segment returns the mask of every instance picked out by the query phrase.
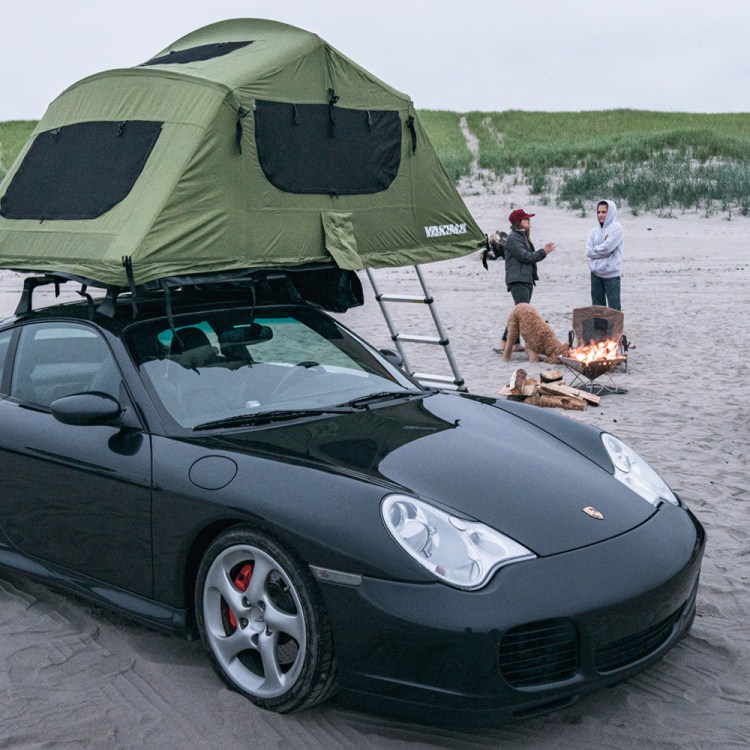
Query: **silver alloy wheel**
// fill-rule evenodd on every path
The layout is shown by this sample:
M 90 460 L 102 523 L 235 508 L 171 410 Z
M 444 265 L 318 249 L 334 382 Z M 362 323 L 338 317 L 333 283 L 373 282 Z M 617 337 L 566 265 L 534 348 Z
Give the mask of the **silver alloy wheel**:
M 217 663 L 230 680 L 248 694 L 265 700 L 283 696 L 295 684 L 303 668 L 307 651 L 306 621 L 299 595 L 290 577 L 280 564 L 267 553 L 255 546 L 238 545 L 229 547 L 219 553 L 210 566 L 203 585 L 202 598 L 205 634 Z M 248 564 L 252 571 L 247 575 Z

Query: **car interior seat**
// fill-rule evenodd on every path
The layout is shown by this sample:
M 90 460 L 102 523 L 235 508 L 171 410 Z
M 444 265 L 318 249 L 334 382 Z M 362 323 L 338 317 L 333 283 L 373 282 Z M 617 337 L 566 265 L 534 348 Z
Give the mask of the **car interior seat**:
M 214 365 L 222 361 L 217 354 L 204 331 L 197 327 L 192 326 L 178 330 L 172 340 L 170 347 L 170 357 L 185 367 L 191 369 Z

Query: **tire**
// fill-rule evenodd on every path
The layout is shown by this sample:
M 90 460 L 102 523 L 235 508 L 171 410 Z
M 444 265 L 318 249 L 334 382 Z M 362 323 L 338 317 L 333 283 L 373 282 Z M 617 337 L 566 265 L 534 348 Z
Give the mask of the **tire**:
M 309 570 L 272 538 L 246 525 L 227 530 L 214 540 L 204 554 L 197 576 L 195 594 L 195 616 L 201 639 L 213 668 L 230 687 L 248 698 L 256 705 L 267 710 L 284 713 L 310 708 L 332 696 L 336 687 L 336 669 L 331 628 L 320 594 Z

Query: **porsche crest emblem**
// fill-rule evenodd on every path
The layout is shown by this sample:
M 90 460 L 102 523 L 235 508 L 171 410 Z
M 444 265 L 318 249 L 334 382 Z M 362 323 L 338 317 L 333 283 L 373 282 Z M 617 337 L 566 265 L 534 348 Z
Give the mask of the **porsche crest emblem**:
M 582 509 L 584 513 L 597 520 L 603 520 L 604 517 L 602 513 L 593 507 L 591 506 L 587 506 Z

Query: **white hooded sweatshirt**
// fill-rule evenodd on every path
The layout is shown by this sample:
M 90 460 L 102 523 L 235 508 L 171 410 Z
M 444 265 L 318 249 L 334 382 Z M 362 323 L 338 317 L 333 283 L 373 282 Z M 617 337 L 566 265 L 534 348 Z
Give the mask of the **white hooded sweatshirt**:
M 599 226 L 597 220 L 597 227 L 590 232 L 586 244 L 586 252 L 590 271 L 601 278 L 612 278 L 621 276 L 621 262 L 623 247 L 623 230 L 620 224 L 616 222 L 617 207 L 612 200 L 606 200 L 608 211 L 603 225 Z

